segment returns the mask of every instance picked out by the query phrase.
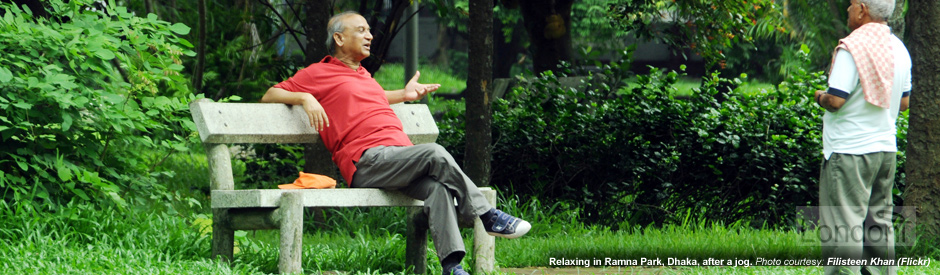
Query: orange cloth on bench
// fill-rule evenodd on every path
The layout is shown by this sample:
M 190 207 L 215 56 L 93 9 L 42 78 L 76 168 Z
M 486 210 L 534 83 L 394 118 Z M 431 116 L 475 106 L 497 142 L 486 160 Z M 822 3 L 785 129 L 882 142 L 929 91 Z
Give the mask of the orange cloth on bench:
M 324 175 L 315 174 L 309 173 L 299 172 L 299 176 L 293 183 L 289 184 L 284 184 L 278 185 L 278 188 L 283 189 L 320 189 L 335 188 L 336 184 L 336 180 Z

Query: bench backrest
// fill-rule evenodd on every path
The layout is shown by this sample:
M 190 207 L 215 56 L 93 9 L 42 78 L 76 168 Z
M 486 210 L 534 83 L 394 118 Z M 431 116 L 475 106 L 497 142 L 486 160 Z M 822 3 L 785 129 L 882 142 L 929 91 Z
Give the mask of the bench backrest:
M 218 103 L 207 100 L 198 100 L 190 104 L 193 118 L 203 143 L 320 143 L 320 139 L 316 130 L 309 125 L 309 120 L 302 107 L 284 104 L 246 103 Z M 423 104 L 393 104 L 392 108 L 403 124 L 403 129 L 413 143 L 417 144 L 434 142 L 439 134 L 438 129 L 428 108 Z

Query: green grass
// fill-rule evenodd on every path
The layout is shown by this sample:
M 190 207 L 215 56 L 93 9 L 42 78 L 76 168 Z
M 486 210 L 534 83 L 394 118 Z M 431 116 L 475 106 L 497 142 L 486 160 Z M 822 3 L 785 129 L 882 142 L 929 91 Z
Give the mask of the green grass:
M 433 65 L 422 65 L 418 67 L 421 74 L 418 82 L 428 84 L 434 83 L 441 84 L 441 88 L 427 97 L 428 101 L 427 104 L 432 113 L 449 112 L 462 112 L 465 108 L 463 100 L 445 100 L 434 95 L 437 94 L 458 94 L 466 88 L 466 79 L 460 78 L 450 74 L 446 68 L 440 68 Z M 378 72 L 373 76 L 376 80 L 385 90 L 395 90 L 404 88 L 404 68 L 402 64 L 396 63 L 389 63 L 383 65 Z
M 210 236 L 206 214 L 184 215 L 139 211 L 122 214 L 113 209 L 97 209 L 91 206 L 72 205 L 59 212 L 42 214 L 14 208 L 3 203 L 0 208 L 0 241 L 7 245 L 0 246 L 0 268 L 9 274 L 263 274 L 277 272 L 277 231 L 239 231 L 236 235 L 238 250 L 232 265 L 209 260 Z M 559 202 L 547 204 L 534 200 L 502 199 L 499 204 L 505 209 L 533 221 L 534 227 L 529 236 L 514 240 L 498 239 L 496 253 L 498 269 L 529 266 L 551 267 L 548 261 L 551 257 L 589 259 L 610 257 L 616 259 L 711 257 L 720 259 L 764 257 L 785 258 L 812 258 L 818 255 L 818 247 L 807 243 L 800 233 L 754 228 L 742 223 L 727 225 L 693 220 L 685 224 L 617 231 L 582 224 L 569 204 Z M 308 274 L 337 271 L 353 274 L 403 274 L 409 272 L 404 267 L 403 208 L 328 210 L 325 223 L 308 222 L 305 228 L 303 252 L 303 267 Z M 656 274 L 800 274 L 821 272 L 819 267 L 666 267 L 657 269 Z M 930 267 L 901 267 L 901 274 L 938 274 L 940 267 L 933 263 Z M 429 242 L 429 274 L 441 273 L 433 248 Z M 637 269 L 639 267 L 615 266 L 593 271 L 599 274 Z M 466 246 L 472 247 L 469 228 L 464 230 Z M 473 257 L 464 260 L 465 267 L 472 267 Z
M 434 93 L 442 93 L 455 94 L 463 91 L 466 87 L 466 79 L 459 78 L 449 73 L 446 68 L 440 68 L 433 65 L 420 65 L 418 69 L 421 74 L 419 79 L 419 83 L 430 84 L 441 84 L 441 88 Z M 404 76 L 404 68 L 402 64 L 398 63 L 388 63 L 383 65 L 374 76 L 376 80 L 385 90 L 394 90 L 403 89 L 405 81 Z
M 674 86 L 676 89 L 674 95 L 679 96 L 690 96 L 695 90 L 701 86 L 702 80 L 701 78 L 687 77 L 683 77 L 678 79 L 678 80 Z M 775 89 L 775 85 L 770 83 L 762 82 L 744 82 L 734 91 L 747 95 L 753 95 L 763 93 Z M 637 87 L 634 83 L 633 85 L 628 85 L 628 87 Z
M 5 274 L 238 274 L 256 272 L 255 267 L 237 263 L 233 266 L 209 260 L 209 238 L 195 230 L 183 217 L 162 213 L 148 213 L 138 212 L 123 214 L 116 209 L 110 208 L 99 209 L 88 205 L 69 205 L 58 212 L 47 212 L 4 204 L 0 205 L 0 243 L 0 269 Z

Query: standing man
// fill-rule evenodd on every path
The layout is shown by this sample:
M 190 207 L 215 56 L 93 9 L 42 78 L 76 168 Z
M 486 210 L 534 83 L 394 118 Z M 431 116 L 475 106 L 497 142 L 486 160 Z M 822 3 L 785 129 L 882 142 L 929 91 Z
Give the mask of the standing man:
M 821 167 L 819 208 L 820 212 L 820 235 L 825 274 L 860 274 L 861 266 L 846 266 L 849 260 L 894 259 L 894 231 L 892 225 L 893 204 L 892 195 L 896 165 L 896 122 L 899 112 L 907 109 L 911 87 L 911 60 L 905 45 L 892 33 L 886 23 L 895 8 L 895 0 L 852 0 L 848 10 L 848 26 L 853 32 L 841 41 L 835 51 L 831 66 L 828 91 L 815 91 L 815 101 L 827 111 L 823 118 L 823 148 L 824 160 Z M 896 274 L 896 266 L 865 266 L 871 274 Z
M 498 210 L 490 205 L 472 181 L 465 175 L 449 153 L 439 144 L 413 145 L 403 131 L 401 123 L 388 104 L 417 100 L 438 89 L 440 84 L 418 84 L 419 72 L 401 90 L 385 91 L 359 63 L 369 56 L 372 37 L 368 23 L 361 15 L 353 12 L 345 12 L 333 16 L 328 23 L 327 46 L 333 54 L 298 72 L 292 77 L 270 88 L 262 98 L 262 102 L 302 105 L 308 116 L 312 127 L 316 128 L 346 182 L 353 188 L 381 188 L 398 190 L 411 197 L 424 201 L 424 210 L 427 215 L 432 238 L 445 275 L 458 275 L 467 274 L 459 264 L 466 253 L 457 223 L 458 215 L 465 217 L 479 217 L 490 235 L 512 238 L 517 238 L 527 233 L 531 227 L 529 223 Z

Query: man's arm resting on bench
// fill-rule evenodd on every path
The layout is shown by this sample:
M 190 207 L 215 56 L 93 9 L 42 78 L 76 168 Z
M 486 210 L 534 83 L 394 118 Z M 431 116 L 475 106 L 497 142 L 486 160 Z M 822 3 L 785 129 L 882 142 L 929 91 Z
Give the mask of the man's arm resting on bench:
M 264 96 L 262 97 L 261 102 L 266 103 L 283 103 L 293 105 L 302 105 L 307 114 L 312 127 L 315 127 L 318 131 L 322 131 L 325 127 L 329 127 L 329 120 L 325 111 L 318 101 L 310 93 L 296 92 L 289 91 L 279 88 L 273 87 L 268 89 Z

